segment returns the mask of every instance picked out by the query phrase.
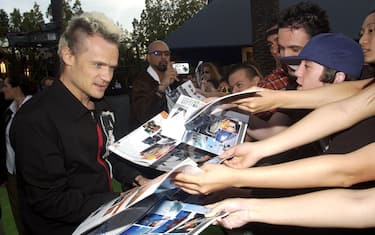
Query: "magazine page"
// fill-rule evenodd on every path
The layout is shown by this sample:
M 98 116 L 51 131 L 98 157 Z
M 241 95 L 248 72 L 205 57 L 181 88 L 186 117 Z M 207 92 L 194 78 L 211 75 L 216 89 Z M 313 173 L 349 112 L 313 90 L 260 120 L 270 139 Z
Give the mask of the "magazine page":
M 190 158 L 191 159 L 198 164 L 198 166 L 202 165 L 214 158 L 216 155 L 187 144 L 183 143 L 180 143 L 179 145 L 160 159 L 152 164 L 151 167 L 157 169 L 157 170 L 166 172 L 171 170 L 172 169 L 181 162 L 185 160 L 186 158 Z
M 156 206 L 157 206 L 160 201 L 165 200 L 169 198 L 169 194 L 173 194 L 178 189 L 174 189 L 174 191 L 164 191 L 159 193 L 155 193 L 146 198 L 135 205 L 117 214 L 101 224 L 88 231 L 83 234 L 88 235 L 94 235 L 101 234 L 112 235 L 117 235 L 131 226 L 131 225 L 139 220 L 147 214 L 151 210 Z
M 210 113 L 212 114 L 206 117 L 204 122 L 192 129 L 186 130 L 182 139 L 182 142 L 195 147 L 217 155 L 219 155 L 230 148 L 243 142 L 246 135 L 246 131 L 248 124 L 249 119 L 249 115 L 244 114 L 228 110 L 216 110 L 220 112 Z
M 211 115 L 216 110 L 223 110 L 233 108 L 234 106 L 230 104 L 232 102 L 239 99 L 251 97 L 256 95 L 257 90 L 252 90 L 254 91 L 245 91 L 237 93 L 227 95 L 219 98 L 205 105 L 198 109 L 191 115 L 189 117 L 185 122 L 185 126 L 187 130 L 193 129 L 198 126 L 207 121 L 207 117 Z
M 126 136 L 117 141 L 109 146 L 109 150 L 126 159 L 137 164 L 145 166 L 149 166 L 159 159 L 179 144 L 179 140 L 173 139 L 161 134 L 163 124 L 167 119 L 168 114 L 166 112 L 162 112 L 154 117 L 150 120 Z
M 181 140 L 184 134 L 185 130 L 185 123 L 188 118 L 198 109 L 206 104 L 202 101 L 183 95 L 181 95 L 178 99 L 176 103 L 170 111 L 167 119 L 163 123 L 162 134 L 176 140 Z
M 196 92 L 196 89 L 193 84 L 192 81 L 189 80 L 180 85 L 176 88 L 172 90 L 167 90 L 166 95 L 168 106 L 168 108 L 170 111 L 177 102 L 178 98 L 182 95 L 190 97 L 194 99 L 201 100 L 205 99 L 206 97 Z
M 184 95 L 195 99 L 202 100 L 206 98 L 202 95 L 198 93 L 197 92 L 195 87 L 194 86 L 192 81 L 189 80 L 185 82 L 184 83 L 177 87 L 178 92 L 179 90 L 180 95 Z
M 200 233 L 217 219 L 225 215 L 223 214 L 209 218 L 205 218 L 205 214 L 209 212 L 209 209 L 203 206 L 175 201 L 165 200 L 161 202 L 142 218 L 130 226 L 120 233 L 121 235 L 136 234 L 176 234 L 185 235 L 191 234 L 191 235 Z
M 201 172 L 201 170 L 194 161 L 188 158 L 175 167 L 169 172 L 158 177 L 150 181 L 146 184 L 138 187 L 136 187 L 123 193 L 118 197 L 100 207 L 86 218 L 77 228 L 73 234 L 75 235 L 81 234 L 101 224 L 106 221 L 110 218 L 125 210 L 138 202 L 139 202 L 157 191 L 158 189 L 163 190 L 168 190 L 174 187 L 169 178 L 172 173 L 181 172 L 192 174 L 197 174 Z

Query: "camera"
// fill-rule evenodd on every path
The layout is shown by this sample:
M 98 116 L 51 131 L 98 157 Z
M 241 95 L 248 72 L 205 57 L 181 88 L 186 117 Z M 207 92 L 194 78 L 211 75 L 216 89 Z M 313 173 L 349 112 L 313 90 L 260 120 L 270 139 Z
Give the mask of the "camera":
M 176 63 L 172 64 L 172 67 L 176 70 L 177 74 L 189 74 L 189 64 L 187 63 Z

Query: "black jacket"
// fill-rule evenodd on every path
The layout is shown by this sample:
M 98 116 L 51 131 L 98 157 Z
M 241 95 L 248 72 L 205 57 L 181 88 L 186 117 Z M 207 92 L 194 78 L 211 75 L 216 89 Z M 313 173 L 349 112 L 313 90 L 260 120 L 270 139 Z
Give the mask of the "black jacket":
M 135 129 L 159 113 L 163 111 L 168 111 L 166 98 L 165 94 L 158 93 L 158 89 L 159 83 L 152 78 L 148 72 L 144 71 L 137 77 L 133 84 L 131 95 L 131 111 L 129 119 L 129 126 L 131 130 Z
M 81 104 L 60 81 L 55 81 L 52 87 L 34 97 L 17 112 L 11 128 L 11 140 L 15 150 L 17 174 L 19 186 L 21 212 L 27 232 L 31 234 L 71 234 L 78 225 L 93 211 L 101 205 L 119 195 L 111 191 L 111 174 L 108 158 L 103 159 L 108 132 L 100 131 L 100 126 L 113 125 L 112 121 L 105 123 L 99 118 L 105 110 L 109 109 L 104 101 L 96 102 L 96 111 L 90 111 Z M 131 170 L 127 165 L 120 163 L 111 163 L 116 173 L 122 173 L 121 179 L 128 177 Z M 103 149 L 99 151 L 99 136 L 103 137 Z

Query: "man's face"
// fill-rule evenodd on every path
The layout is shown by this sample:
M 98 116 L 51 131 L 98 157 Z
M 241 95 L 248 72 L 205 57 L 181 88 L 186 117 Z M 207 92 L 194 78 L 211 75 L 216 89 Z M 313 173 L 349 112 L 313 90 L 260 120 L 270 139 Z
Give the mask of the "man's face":
M 360 40 L 359 42 L 363 50 L 365 63 L 369 63 L 374 64 L 375 62 L 375 13 L 373 13 L 366 17 L 366 18 L 362 26 L 360 36 L 361 34 Z
M 324 85 L 326 83 L 321 82 L 320 79 L 325 68 L 321 65 L 312 61 L 302 60 L 298 68 L 295 72 L 295 76 L 297 76 L 297 83 L 300 85 L 296 88 L 299 90 L 303 90 L 320 87 Z
M 287 27 L 289 28 L 279 28 L 278 33 L 278 40 L 280 55 L 281 57 L 292 56 L 297 56 L 310 39 L 310 37 L 303 28 L 295 29 L 291 28 Z M 297 66 L 293 66 L 292 70 L 292 66 L 288 66 L 288 73 L 292 76 L 296 76 L 294 73 Z
M 270 51 L 270 52 L 275 60 L 278 61 L 278 60 L 280 56 L 278 41 L 278 34 L 274 34 L 267 36 L 266 40 Z
M 63 76 L 63 81 L 70 91 L 80 100 L 86 98 L 84 97 L 102 98 L 107 87 L 112 79 L 114 70 L 118 62 L 118 48 L 116 44 L 108 41 L 99 35 L 90 36 L 82 37 L 83 42 L 77 52 L 69 57 L 67 70 L 69 74 L 67 76 Z
M 161 43 L 156 43 L 154 44 L 153 44 L 148 53 L 147 58 L 148 62 L 153 69 L 160 72 L 165 72 L 167 69 L 168 65 L 170 61 L 170 53 L 169 49 L 165 44 Z
M 244 69 L 240 69 L 233 73 L 228 77 L 229 86 L 231 87 L 232 93 L 237 93 L 245 90 L 254 86 L 256 86 L 259 81 L 259 79 L 254 77 L 253 78 L 249 78 Z
M 12 87 L 10 83 L 9 84 L 9 80 L 7 77 L 4 82 L 4 84 L 2 88 L 2 92 L 3 90 L 5 100 L 13 100 L 15 97 L 17 87 Z
M 281 57 L 290 56 L 297 56 L 310 39 L 310 37 L 303 28 L 296 29 L 288 28 L 279 28 L 278 35 L 278 41 L 280 52 Z

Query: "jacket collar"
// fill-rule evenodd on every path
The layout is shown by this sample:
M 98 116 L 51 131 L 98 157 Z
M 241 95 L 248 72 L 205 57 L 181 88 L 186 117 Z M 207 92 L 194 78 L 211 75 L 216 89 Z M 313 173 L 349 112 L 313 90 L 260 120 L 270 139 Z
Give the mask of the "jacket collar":
M 53 85 L 46 91 L 51 93 L 53 100 L 61 105 L 60 107 L 69 107 L 67 111 L 70 113 L 72 118 L 74 119 L 78 119 L 82 117 L 91 111 L 86 108 L 66 87 L 60 80 L 56 80 L 53 84 Z M 92 100 L 95 104 L 95 110 L 100 112 L 103 110 L 108 110 L 109 108 L 105 101 L 104 103 L 102 98 L 101 100 Z

